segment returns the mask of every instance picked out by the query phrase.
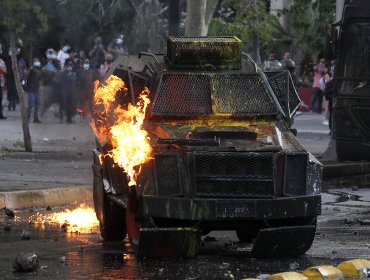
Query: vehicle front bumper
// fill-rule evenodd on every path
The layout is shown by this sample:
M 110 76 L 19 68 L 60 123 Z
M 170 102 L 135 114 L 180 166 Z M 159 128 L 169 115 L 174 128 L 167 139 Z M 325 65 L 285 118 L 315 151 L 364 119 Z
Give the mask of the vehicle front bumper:
M 288 197 L 269 199 L 208 199 L 196 198 L 192 199 L 184 198 L 173 198 L 153 196 L 145 196 L 143 198 L 143 215 L 150 216 L 156 218 L 174 219 L 192 221 L 219 221 L 231 219 L 240 220 L 250 219 L 257 220 L 284 219 L 306 217 L 315 217 L 321 214 L 321 195 L 315 195 L 295 197 Z

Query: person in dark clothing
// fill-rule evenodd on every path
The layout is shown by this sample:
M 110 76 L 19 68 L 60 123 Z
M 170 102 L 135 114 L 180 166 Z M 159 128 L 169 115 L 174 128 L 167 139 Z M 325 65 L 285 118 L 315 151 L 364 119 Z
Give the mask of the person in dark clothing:
M 7 91 L 8 107 L 8 111 L 15 111 L 16 105 L 17 93 L 16 88 L 14 75 L 12 67 L 11 56 L 7 54 L 4 59 L 7 68 L 7 72 L 5 76 L 6 82 Z
M 30 121 L 32 110 L 33 108 L 34 110 L 34 123 L 41 123 L 41 122 L 38 117 L 39 101 L 39 91 L 41 79 L 41 65 L 40 61 L 36 58 L 34 60 L 33 66 L 30 70 L 27 78 L 27 82 L 26 87 L 25 89 L 28 94 L 28 106 L 27 111 L 28 121 Z
M 2 87 L 4 86 L 5 82 L 5 76 L 7 72 L 7 68 L 3 59 L 2 58 L 2 46 L 0 42 L 0 119 L 6 119 L 6 118 L 3 114 L 3 109 L 2 102 L 3 96 Z
M 99 75 L 97 71 L 90 69 L 89 59 L 85 58 L 83 65 L 83 69 L 78 70 L 76 77 L 76 85 L 78 96 L 78 100 L 80 112 L 81 112 L 83 117 L 92 112 L 92 106 L 94 91 L 94 82 L 99 79 Z
M 94 41 L 94 46 L 89 53 L 90 61 L 90 68 L 93 69 L 99 68 L 101 64 L 103 64 L 105 60 L 105 57 L 106 51 L 101 37 L 96 37 Z
M 73 62 L 70 58 L 65 61 L 65 69 L 61 73 L 60 79 L 61 101 L 61 105 L 62 111 L 66 116 L 66 122 L 69 124 L 73 123 L 72 119 L 76 112 L 76 99 L 75 95 L 76 87 L 76 74 L 73 70 Z
M 333 100 L 332 102 L 333 96 L 334 85 L 334 81 L 332 78 L 327 81 L 325 85 L 324 95 L 325 97 L 328 101 L 328 106 L 329 114 L 328 118 L 329 122 L 329 129 L 331 129 L 332 125 L 332 106 Z

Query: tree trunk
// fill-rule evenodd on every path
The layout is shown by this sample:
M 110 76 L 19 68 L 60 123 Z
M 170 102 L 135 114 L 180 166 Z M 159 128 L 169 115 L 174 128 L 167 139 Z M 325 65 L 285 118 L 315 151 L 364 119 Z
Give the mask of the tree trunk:
M 180 16 L 180 0 L 173 0 L 169 1 L 169 35 L 176 36 L 180 35 L 179 34 Z
M 259 65 L 261 64 L 261 60 L 259 50 L 259 38 L 257 33 L 255 32 L 253 32 L 252 35 L 252 57 L 255 62 Z
M 22 121 L 23 134 L 24 138 L 25 150 L 28 152 L 32 152 L 32 146 L 30 133 L 29 128 L 27 115 L 26 108 L 24 93 L 20 80 L 18 68 L 17 57 L 17 51 L 15 41 L 16 36 L 15 35 L 15 31 L 13 30 L 10 34 L 10 41 L 11 57 L 12 65 L 17 93 L 19 98 L 21 111 Z
M 208 29 L 212 18 L 215 10 L 219 1 L 220 0 L 207 0 L 207 4 L 205 14 L 205 33 L 207 36 L 208 32 Z
M 185 32 L 185 36 L 206 36 L 205 19 L 205 15 L 207 3 L 207 0 L 187 0 L 187 10 L 186 17 Z

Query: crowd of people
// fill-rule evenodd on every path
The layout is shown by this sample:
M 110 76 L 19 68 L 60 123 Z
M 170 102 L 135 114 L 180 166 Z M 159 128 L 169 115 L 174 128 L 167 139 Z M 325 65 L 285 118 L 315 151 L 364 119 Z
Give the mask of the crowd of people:
M 329 126 L 331 129 L 331 112 L 332 106 L 333 86 L 333 82 L 332 78 L 334 73 L 335 60 L 332 60 L 329 67 L 326 66 L 326 62 L 324 58 L 321 58 L 318 64 L 313 67 L 313 80 L 312 87 L 308 109 L 310 114 L 315 111 L 319 114 L 323 115 L 322 123 Z M 303 81 L 296 72 L 296 66 L 290 52 L 285 52 L 281 60 L 277 60 L 273 53 L 269 54 L 268 58 L 263 62 L 262 67 L 263 71 L 275 71 L 288 70 L 292 78 L 294 84 L 298 91 L 303 85 Z M 322 113 L 324 105 L 324 113 Z M 299 110 L 297 113 L 301 113 Z
M 76 51 L 66 43 L 58 52 L 51 48 L 47 49 L 44 57 L 34 57 L 32 66 L 28 68 L 19 48 L 17 56 L 19 76 L 25 91 L 28 95 L 27 114 L 29 122 L 33 118 L 33 123 L 41 123 L 40 119 L 49 107 L 55 103 L 59 105 L 59 111 L 56 115 L 63 122 L 72 123 L 78 108 L 82 108 L 82 114 L 91 109 L 92 102 L 94 81 L 103 79 L 113 60 L 122 54 L 129 53 L 125 46 L 124 35 L 118 35 L 105 47 L 101 37 L 96 37 L 92 48 L 87 53 L 83 50 Z M 311 114 L 314 110 L 321 115 L 323 110 L 321 105 L 324 104 L 323 124 L 330 126 L 333 84 L 332 79 L 335 61 L 332 61 L 329 67 L 326 66 L 325 59 L 321 58 L 317 65 L 313 67 L 313 80 L 311 96 L 308 109 Z M 7 103 L 8 111 L 16 110 L 17 94 L 10 56 L 10 50 L 7 55 L 2 49 L 0 43 L 0 77 L 1 81 L 0 94 L 0 119 L 6 119 L 3 113 L 3 89 L 7 88 Z M 262 65 L 263 71 L 275 71 L 288 70 L 297 89 L 302 86 L 302 80 L 296 72 L 296 66 L 290 52 L 286 51 L 281 60 L 277 60 L 274 54 L 270 54 Z M 322 102 L 325 96 L 326 102 Z
M 72 123 L 78 108 L 81 108 L 80 112 L 84 113 L 91 108 L 93 92 L 94 81 L 103 79 L 113 60 L 122 54 L 128 53 L 127 46 L 125 48 L 124 35 L 120 34 L 105 46 L 101 37 L 96 37 L 93 46 L 88 53 L 81 49 L 77 51 L 66 44 L 58 51 L 51 48 L 47 49 L 44 56 L 33 58 L 32 65 L 28 67 L 26 61 L 22 55 L 22 45 L 19 46 L 17 56 L 17 63 L 20 80 L 24 89 L 27 94 L 27 113 L 28 121 L 33 120 L 34 123 L 41 123 L 40 119 L 50 106 L 54 104 L 59 105 L 59 111 L 55 114 L 60 120 L 60 122 Z M 4 52 L 0 43 L 0 78 L 1 82 L 0 91 L 0 119 L 6 119 L 3 110 L 5 102 L 8 110 L 9 111 L 15 111 L 18 98 L 11 58 L 11 52 Z M 7 99 L 3 98 L 4 89 L 6 89 Z

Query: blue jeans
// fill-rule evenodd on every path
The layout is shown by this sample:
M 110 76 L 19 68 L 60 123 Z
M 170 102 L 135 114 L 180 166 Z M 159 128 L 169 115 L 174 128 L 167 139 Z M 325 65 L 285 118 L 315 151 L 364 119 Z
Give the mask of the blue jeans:
M 34 106 L 34 121 L 37 120 L 38 120 L 38 112 L 39 100 L 39 96 L 38 92 L 28 92 L 28 105 L 27 112 L 28 120 L 30 120 L 31 114 L 33 108 Z

